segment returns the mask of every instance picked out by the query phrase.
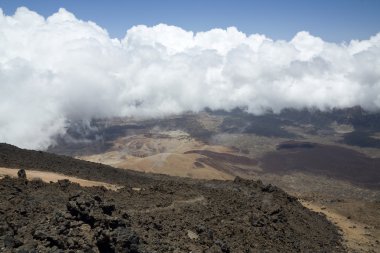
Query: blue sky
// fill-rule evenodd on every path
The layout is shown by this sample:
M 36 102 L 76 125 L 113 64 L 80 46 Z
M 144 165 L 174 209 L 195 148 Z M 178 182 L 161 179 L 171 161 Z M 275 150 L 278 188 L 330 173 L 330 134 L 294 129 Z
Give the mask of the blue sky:
M 198 31 L 204 31 L 214 28 L 225 28 L 229 26 L 235 26 L 240 30 L 248 34 L 257 33 L 264 34 L 274 39 L 291 39 L 297 31 L 305 30 L 328 41 L 336 42 L 347 41 L 354 39 L 365 39 L 380 31 L 380 1 L 376 0 L 282 0 L 267 0 L 263 1 L 243 0 L 228 1 L 224 0 L 213 1 L 209 0 L 194 0 L 188 1 L 170 0 L 158 1 L 151 0 L 129 1 L 116 0 L 110 1 L 86 0 L 53 0 L 49 1 L 31 0 L 0 0 L 0 6 L 7 15 L 12 15 L 18 6 L 25 6 L 45 16 L 49 16 L 61 7 L 63 7 L 72 12 L 79 18 L 85 20 L 92 20 L 107 30 L 111 36 L 120 38 L 124 36 L 127 29 L 134 25 L 142 24 L 149 25 L 164 23 L 181 27 L 187 30 Z

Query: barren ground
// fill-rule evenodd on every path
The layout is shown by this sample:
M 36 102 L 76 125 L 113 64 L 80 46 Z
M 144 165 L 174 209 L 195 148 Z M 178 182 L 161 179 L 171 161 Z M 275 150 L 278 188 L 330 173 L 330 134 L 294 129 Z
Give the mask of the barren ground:
M 322 216 L 303 207 L 297 200 L 278 188 L 258 181 L 253 181 L 237 178 L 233 181 L 198 180 L 139 173 L 128 170 L 117 169 L 107 166 L 36 151 L 21 150 L 9 145 L 0 144 L 0 166 L 8 168 L 25 168 L 27 175 L 30 167 L 42 171 L 59 173 L 94 181 L 123 185 L 122 189 L 115 191 L 107 190 L 103 187 L 84 187 L 64 181 L 47 184 L 40 180 L 13 179 L 6 177 L 0 180 L 0 227 L 0 249 L 4 252 L 26 251 L 49 252 L 61 250 L 68 252 L 82 250 L 89 252 L 119 252 L 126 249 L 130 252 L 262 252 L 344 252 L 345 250 L 336 227 Z
M 116 190 L 121 188 L 121 186 L 113 185 L 115 184 L 110 184 L 103 182 L 96 181 L 83 179 L 62 174 L 50 172 L 43 171 L 33 170 L 28 169 L 27 178 L 28 180 L 32 180 L 39 179 L 43 181 L 48 183 L 51 182 L 57 182 L 57 181 L 66 179 L 74 183 L 77 183 L 82 186 L 85 187 L 102 186 L 110 190 Z M 12 177 L 17 178 L 17 175 L 18 169 L 0 167 L 0 178 L 3 178 L 4 176 L 8 176 Z

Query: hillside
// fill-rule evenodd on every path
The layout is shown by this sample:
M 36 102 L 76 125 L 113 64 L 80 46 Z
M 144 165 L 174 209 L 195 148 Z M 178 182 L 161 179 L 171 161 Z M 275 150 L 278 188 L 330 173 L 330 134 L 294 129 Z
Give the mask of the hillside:
M 0 248 L 5 252 L 29 252 L 33 249 L 42 252 L 84 250 L 88 252 L 255 252 L 344 252 L 339 231 L 322 215 L 310 211 L 301 205 L 295 198 L 290 196 L 279 188 L 256 181 L 237 178 L 233 181 L 206 181 L 139 173 L 43 152 L 24 150 L 5 144 L 0 144 L 0 167 L 25 168 L 28 175 L 28 169 L 63 173 L 72 176 L 122 185 L 125 187 L 117 191 L 106 190 L 102 187 L 83 187 L 65 180 L 54 183 L 45 183 L 39 180 L 12 179 L 7 177 L 0 180 L 0 196 L 2 205 L 0 206 L 1 222 Z

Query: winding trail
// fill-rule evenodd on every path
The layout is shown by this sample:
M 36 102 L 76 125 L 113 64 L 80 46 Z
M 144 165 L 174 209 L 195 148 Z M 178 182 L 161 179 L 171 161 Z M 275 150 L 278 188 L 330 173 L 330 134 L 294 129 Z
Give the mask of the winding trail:
M 199 203 L 206 204 L 206 199 L 203 197 L 205 196 L 199 196 L 197 197 L 185 200 L 174 200 L 170 205 L 163 207 L 158 207 L 150 208 L 143 210 L 139 210 L 133 209 L 128 211 L 132 213 L 137 213 L 141 214 L 145 213 L 153 213 L 163 211 L 167 211 L 172 209 L 191 205 Z
M 300 203 L 309 209 L 315 212 L 323 213 L 328 220 L 340 228 L 345 244 L 348 248 L 350 252 L 380 252 L 379 250 L 373 251 L 376 248 L 370 247 L 371 241 L 375 241 L 365 229 L 366 225 L 365 225 L 347 218 L 334 211 L 322 206 L 318 203 L 302 200 L 301 199 Z
M 83 179 L 78 178 L 57 173 L 42 171 L 35 170 L 31 170 L 27 169 L 26 172 L 27 179 L 31 180 L 34 179 L 40 179 L 45 182 L 57 182 L 58 180 L 62 180 L 67 179 L 72 182 L 77 183 L 82 186 L 86 187 L 101 186 L 105 187 L 107 189 L 116 191 L 117 190 L 122 188 L 121 186 L 113 184 L 106 183 L 104 182 L 94 181 Z M 17 177 L 17 173 L 19 170 L 17 169 L 0 167 L 0 178 L 5 177 L 3 176 Z

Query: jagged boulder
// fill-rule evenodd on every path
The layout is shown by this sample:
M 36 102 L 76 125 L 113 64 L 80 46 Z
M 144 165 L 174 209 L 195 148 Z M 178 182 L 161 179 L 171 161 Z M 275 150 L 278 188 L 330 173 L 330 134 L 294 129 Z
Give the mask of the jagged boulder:
M 24 169 L 20 169 L 17 174 L 18 178 L 22 179 L 26 179 L 26 173 Z

